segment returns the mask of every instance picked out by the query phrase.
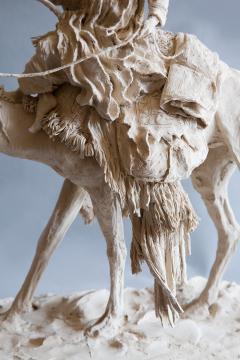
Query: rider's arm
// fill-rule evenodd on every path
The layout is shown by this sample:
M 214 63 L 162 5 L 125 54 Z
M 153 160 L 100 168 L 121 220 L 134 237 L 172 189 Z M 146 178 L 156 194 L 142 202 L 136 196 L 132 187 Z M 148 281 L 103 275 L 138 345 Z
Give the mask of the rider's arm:
M 152 16 L 157 18 L 161 26 L 164 26 L 166 22 L 169 4 L 169 0 L 148 0 L 149 10 L 149 16 Z

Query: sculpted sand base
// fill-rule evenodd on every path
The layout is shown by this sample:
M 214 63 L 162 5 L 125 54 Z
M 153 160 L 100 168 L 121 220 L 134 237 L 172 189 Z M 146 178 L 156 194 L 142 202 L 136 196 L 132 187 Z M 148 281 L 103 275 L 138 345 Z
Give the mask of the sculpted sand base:
M 160 359 L 167 360 L 172 358 L 177 360 L 222 359 L 230 360 L 238 358 L 240 354 L 239 335 L 240 327 L 239 318 L 240 306 L 239 302 L 240 292 L 240 286 L 223 281 L 219 288 L 220 297 L 217 304 L 212 305 L 209 312 L 202 308 L 198 313 L 190 318 L 180 320 L 174 328 L 163 328 L 154 314 L 153 291 L 149 289 L 124 289 L 124 308 L 125 320 L 116 336 L 112 335 L 109 340 L 101 336 L 94 338 L 84 336 L 83 330 L 91 318 L 97 318 L 102 314 L 108 300 L 109 292 L 105 290 L 78 293 L 65 297 L 55 295 L 38 297 L 34 298 L 34 310 L 30 313 L 26 313 L 15 317 L 14 321 L 1 323 L 0 334 L 1 343 L 0 354 L 1 359 L 5 360 L 16 358 L 23 360 L 48 360 L 52 358 L 59 360 L 69 359 L 74 360 L 88 360 L 92 359 L 103 360 L 121 359 L 132 360 Z M 192 278 L 181 294 L 181 302 L 188 302 L 200 293 L 207 281 L 202 278 Z M 6 311 L 12 300 L 0 300 L 1 311 Z

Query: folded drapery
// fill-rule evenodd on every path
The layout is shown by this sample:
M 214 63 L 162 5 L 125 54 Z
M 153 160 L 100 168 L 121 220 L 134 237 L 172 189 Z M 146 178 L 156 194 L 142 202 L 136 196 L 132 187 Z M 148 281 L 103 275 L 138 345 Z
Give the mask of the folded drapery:
M 157 90 L 161 92 L 160 108 L 170 115 L 178 115 L 188 118 L 197 118 L 199 126 L 205 127 L 209 124 L 215 112 L 216 105 L 218 74 L 219 70 L 218 61 L 218 56 L 209 50 L 194 36 L 180 33 L 176 35 L 159 30 L 154 33 L 142 38 L 138 38 L 124 46 L 93 57 L 65 71 L 61 71 L 42 78 L 27 78 L 19 80 L 21 88 L 25 94 L 51 92 L 64 82 L 69 82 L 73 85 L 79 86 L 82 90 L 78 97 L 78 103 L 82 106 L 89 105 L 94 107 L 102 118 L 113 121 L 119 118 L 124 109 L 133 103 L 143 94 L 150 94 Z M 37 52 L 26 67 L 26 72 L 34 72 L 47 69 L 66 64 L 77 59 L 82 56 L 86 56 L 99 51 L 113 43 L 122 42 L 117 34 L 107 35 L 105 27 L 101 32 L 97 26 L 90 26 L 88 30 L 80 30 L 79 18 L 67 11 L 66 17 L 59 23 L 57 33 L 51 32 L 37 41 Z M 97 28 L 98 38 L 94 35 Z
M 198 119 L 199 125 L 204 127 L 208 125 L 214 115 L 216 110 L 217 92 L 217 87 L 219 68 L 219 60 L 218 55 L 209 50 L 206 46 L 201 43 L 195 36 L 181 33 L 176 36 L 176 47 L 175 56 L 171 61 L 167 80 L 162 93 L 161 106 L 166 112 L 172 115 L 180 115 L 186 117 L 192 117 Z

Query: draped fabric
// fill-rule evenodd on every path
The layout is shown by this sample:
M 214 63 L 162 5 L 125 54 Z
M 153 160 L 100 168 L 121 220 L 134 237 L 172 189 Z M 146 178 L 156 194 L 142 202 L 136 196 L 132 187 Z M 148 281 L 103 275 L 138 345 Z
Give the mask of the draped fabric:
M 207 48 L 196 36 L 182 33 L 178 33 L 176 37 L 176 45 L 175 56 L 170 63 L 167 80 L 163 90 L 161 101 L 161 108 L 168 113 L 174 116 L 182 116 L 186 119 L 196 118 L 200 127 L 207 127 L 211 122 L 214 116 L 216 110 L 219 85 L 220 78 L 219 73 L 219 56 Z
M 157 91 L 162 91 L 161 100 L 159 104 L 160 108 L 170 115 L 197 119 L 199 126 L 204 127 L 210 123 L 216 108 L 216 103 L 219 62 L 218 56 L 205 47 L 196 37 L 180 33 L 176 35 L 159 30 L 145 36 L 139 36 L 139 32 L 142 27 L 143 17 L 143 2 L 126 0 L 121 6 L 125 4 L 127 8 L 110 7 L 108 12 L 104 6 L 104 15 L 98 1 L 98 7 L 92 3 L 92 8 L 65 12 L 57 25 L 57 29 L 34 41 L 36 48 L 36 53 L 26 66 L 25 72 L 36 72 L 51 69 L 81 59 L 86 59 L 82 62 L 51 75 L 34 78 L 24 78 L 19 80 L 20 89 L 26 94 L 51 92 L 65 82 L 82 88 L 77 100 L 80 106 L 88 105 L 94 107 L 102 118 L 113 121 L 123 116 L 126 109 L 144 94 L 151 94 Z
M 120 106 L 132 100 L 132 95 L 136 90 L 133 85 L 134 81 L 134 76 L 131 70 L 126 67 L 124 63 L 125 59 L 134 53 L 133 40 L 134 35 L 137 35 L 142 27 L 144 18 L 144 0 L 136 0 L 110 1 L 92 1 L 90 7 L 88 2 L 86 2 L 86 8 L 82 7 L 78 12 L 66 12 L 63 17 L 59 22 L 57 27 L 58 41 L 58 49 L 61 60 L 61 64 L 66 64 L 78 59 L 84 58 L 92 54 L 99 54 L 80 64 L 71 67 L 67 73 L 69 82 L 75 85 L 80 86 L 83 90 L 78 99 L 79 104 L 83 106 L 86 105 L 94 106 L 101 116 L 109 120 L 115 120 L 119 117 L 120 111 Z M 102 50 L 126 43 L 121 49 L 109 51 L 100 54 Z
M 50 76 L 38 78 L 27 78 L 19 80 L 20 89 L 26 94 L 51 92 L 61 83 L 68 82 L 76 86 L 80 86 L 83 90 L 78 100 L 80 105 L 90 105 L 95 107 L 101 116 L 109 120 L 116 120 L 120 113 L 120 107 L 138 96 L 139 90 L 133 72 L 125 66 L 124 60 L 134 53 L 133 39 L 139 34 L 144 22 L 144 0 L 94 0 L 90 1 L 80 1 L 81 7 L 78 11 L 65 11 L 58 23 L 56 31 L 47 34 L 33 41 L 37 48 L 36 53 L 26 66 L 25 73 L 41 71 L 70 63 L 76 60 L 93 55 L 90 59 L 72 67 L 68 70 L 59 72 Z M 114 46 L 125 44 L 120 49 L 108 51 L 100 55 L 94 55 Z

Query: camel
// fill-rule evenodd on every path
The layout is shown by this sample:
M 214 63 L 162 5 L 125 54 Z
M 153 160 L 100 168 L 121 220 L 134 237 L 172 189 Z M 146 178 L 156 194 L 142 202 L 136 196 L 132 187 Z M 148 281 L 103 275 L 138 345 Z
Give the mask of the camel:
M 9 319 L 16 314 L 29 308 L 33 294 L 41 275 L 45 268 L 54 250 L 79 212 L 84 212 L 88 219 L 94 211 L 107 242 L 107 254 L 109 259 L 111 283 L 109 300 L 105 312 L 101 318 L 89 324 L 86 329 L 88 334 L 97 334 L 100 330 L 112 335 L 117 330 L 123 317 L 123 278 L 126 250 L 123 234 L 122 213 L 121 202 L 118 194 L 107 183 L 104 171 L 97 161 L 87 155 L 84 159 L 76 152 L 72 151 L 58 141 L 54 142 L 43 131 L 35 134 L 28 130 L 35 124 L 33 115 L 26 114 L 22 105 L 22 96 L 20 92 L 8 94 L 1 90 L 0 97 L 0 150 L 6 154 L 42 162 L 46 164 L 62 175 L 65 181 L 56 206 L 47 226 L 40 237 L 36 253 L 31 268 L 21 289 L 8 312 L 4 315 L 4 319 Z M 228 201 L 227 187 L 231 174 L 239 163 L 239 157 L 238 140 L 235 135 L 239 133 L 238 122 L 239 109 L 236 100 L 239 87 L 239 73 L 221 62 L 221 77 L 217 85 L 218 95 L 218 106 L 210 124 L 200 131 L 202 136 L 208 143 L 208 154 L 201 165 L 197 164 L 191 175 L 194 187 L 201 195 L 218 230 L 219 241 L 217 255 L 206 287 L 198 299 L 187 305 L 186 309 L 190 311 L 204 305 L 209 305 L 216 301 L 220 281 L 226 266 L 235 248 L 240 231 Z M 57 103 L 64 107 L 76 94 L 77 88 L 66 84 L 60 87 L 54 94 Z M 58 10 L 49 0 L 41 0 L 57 17 L 62 18 Z M 68 65 L 42 73 L 44 76 L 66 68 Z M 43 97 L 39 96 L 38 108 L 51 95 L 47 94 Z M 21 78 L 35 76 L 36 74 L 19 75 L 14 75 Z M 169 303 L 164 303 L 163 308 L 169 312 Z M 71 66 L 85 60 L 80 59 Z M 168 298 L 175 301 L 168 292 Z M 191 162 L 191 156 L 185 163 Z M 37 128 L 41 128 L 39 120 Z M 161 296 L 158 291 L 158 301 Z M 74 106 L 74 101 L 69 105 Z M 171 163 L 171 154 L 169 159 Z M 162 281 L 160 276 L 158 280 Z
M 53 252 L 76 217 L 84 203 L 91 209 L 91 203 L 107 243 L 107 254 L 109 259 L 111 283 L 109 300 L 105 312 L 102 317 L 88 326 L 88 332 L 95 335 L 100 331 L 116 331 L 123 314 L 123 279 L 126 250 L 123 233 L 122 212 L 117 194 L 113 194 L 104 180 L 103 171 L 93 158 L 79 159 L 77 154 L 69 150 L 61 143 L 54 142 L 42 131 L 36 134 L 31 134 L 28 130 L 34 120 L 33 115 L 25 113 L 16 94 L 2 93 L 0 103 L 0 151 L 5 154 L 16 157 L 38 161 L 51 167 L 65 179 L 57 204 L 47 226 L 40 237 L 32 265 L 22 287 L 5 317 L 9 319 L 17 313 L 29 309 L 34 291 L 41 276 Z M 217 300 L 220 281 L 229 262 L 236 248 L 240 234 L 240 227 L 236 220 L 228 200 L 227 188 L 232 174 L 240 163 L 240 143 L 238 137 L 240 124 L 239 120 L 240 108 L 238 100 L 240 93 L 240 72 L 232 69 L 222 63 L 222 78 L 219 94 L 217 110 L 211 125 L 202 131 L 208 142 L 209 150 L 206 160 L 197 168 L 193 172 L 191 178 L 195 189 L 199 192 L 218 231 L 218 246 L 215 261 L 205 288 L 198 298 L 186 306 L 186 311 L 191 311 L 203 306 L 209 306 Z M 57 93 L 58 101 L 62 101 L 66 93 L 64 85 Z

